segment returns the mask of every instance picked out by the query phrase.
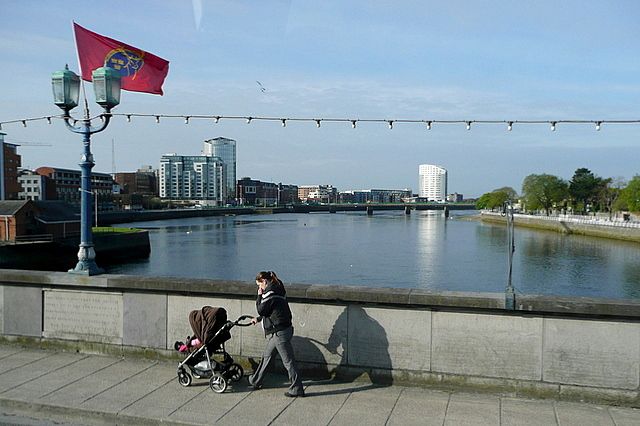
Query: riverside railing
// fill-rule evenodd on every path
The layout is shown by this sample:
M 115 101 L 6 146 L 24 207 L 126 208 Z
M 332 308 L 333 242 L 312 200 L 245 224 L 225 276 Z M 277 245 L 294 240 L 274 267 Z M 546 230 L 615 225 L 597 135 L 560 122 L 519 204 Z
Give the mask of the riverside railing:
M 514 214 L 514 218 L 536 218 L 534 219 L 555 222 L 567 222 L 586 225 L 590 225 L 605 226 L 619 228 L 631 228 L 640 229 L 640 222 L 634 221 L 612 220 L 594 217 L 587 217 L 571 215 L 556 215 L 552 216 L 540 215 L 533 215 L 517 213 L 518 214 Z M 482 210 L 484 211 L 480 212 L 484 215 L 497 216 L 502 216 L 502 213 Z

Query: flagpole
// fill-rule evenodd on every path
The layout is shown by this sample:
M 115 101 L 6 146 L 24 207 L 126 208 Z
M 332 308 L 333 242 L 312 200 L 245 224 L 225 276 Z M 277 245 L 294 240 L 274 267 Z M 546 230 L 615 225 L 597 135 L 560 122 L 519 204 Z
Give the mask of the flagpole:
M 87 100 L 82 68 L 79 53 L 76 34 L 75 29 L 75 21 L 71 20 L 72 27 L 72 31 L 74 34 L 74 42 L 76 49 L 76 56 L 78 64 L 78 67 L 80 74 L 81 89 L 84 102 L 84 113 L 85 119 L 88 119 L 90 115 L 89 114 L 88 102 Z

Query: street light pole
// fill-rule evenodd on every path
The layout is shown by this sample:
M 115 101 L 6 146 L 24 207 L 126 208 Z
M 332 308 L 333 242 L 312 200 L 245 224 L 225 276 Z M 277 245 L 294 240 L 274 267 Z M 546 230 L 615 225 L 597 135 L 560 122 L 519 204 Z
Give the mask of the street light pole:
M 91 225 L 92 207 L 90 196 L 93 195 L 91 188 L 91 171 L 95 164 L 90 148 L 90 138 L 92 134 L 105 130 L 111 119 L 111 109 L 120 103 L 120 76 L 115 70 L 105 67 L 99 68 L 93 71 L 92 76 L 97 103 L 103 107 L 104 113 L 100 116 L 102 123 L 97 127 L 92 127 L 88 106 L 85 99 L 84 117 L 80 126 L 71 125 L 70 111 L 78 104 L 80 78 L 65 66 L 65 70 L 52 74 L 52 85 L 55 103 L 64 111 L 63 119 L 68 130 L 83 135 L 83 151 L 79 165 L 81 169 L 81 232 L 78 256 L 78 262 L 75 267 L 67 272 L 85 275 L 97 275 L 104 271 L 95 263 L 95 251 L 93 242 Z

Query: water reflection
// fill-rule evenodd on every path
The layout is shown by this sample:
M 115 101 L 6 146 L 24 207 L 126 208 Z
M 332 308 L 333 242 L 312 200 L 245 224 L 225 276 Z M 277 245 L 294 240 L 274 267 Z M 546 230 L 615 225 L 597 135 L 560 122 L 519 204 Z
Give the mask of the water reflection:
M 438 212 L 413 212 L 410 216 L 400 212 L 376 212 L 370 217 L 364 213 L 310 214 L 293 214 L 250 217 L 213 217 L 151 222 L 130 225 L 149 228 L 152 247 L 151 256 L 148 261 L 115 266 L 108 270 L 115 273 L 230 279 L 251 281 L 258 270 L 278 270 L 287 282 L 336 284 L 381 287 L 425 288 L 437 290 L 502 292 L 507 284 L 507 238 L 505 226 L 485 224 L 477 221 L 447 220 Z M 639 298 L 640 291 L 640 244 L 517 228 L 513 282 L 518 292 L 605 297 Z

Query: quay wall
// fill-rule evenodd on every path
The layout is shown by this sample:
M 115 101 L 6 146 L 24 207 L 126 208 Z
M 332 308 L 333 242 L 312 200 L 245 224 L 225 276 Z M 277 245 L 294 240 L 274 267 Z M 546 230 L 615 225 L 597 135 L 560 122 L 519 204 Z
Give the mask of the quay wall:
M 516 214 L 514 217 L 514 225 L 523 227 L 553 231 L 568 234 L 572 234 L 614 239 L 635 242 L 640 242 L 640 227 L 635 223 L 631 223 L 624 227 L 625 223 L 612 223 L 591 221 L 587 220 L 580 221 L 564 220 L 560 217 L 550 217 Z M 497 213 L 492 213 L 482 212 L 480 217 L 483 222 L 498 223 L 506 224 L 506 218 Z
M 288 284 L 287 291 L 294 318 L 295 335 L 293 344 L 305 377 L 338 377 L 348 380 L 368 380 L 375 384 L 412 383 L 442 388 L 460 387 L 539 397 L 587 400 L 640 407 L 640 301 L 633 301 L 517 295 L 516 310 L 505 310 L 504 295 L 495 293 L 432 292 L 415 289 L 368 288 L 328 285 Z M 208 305 L 226 307 L 230 320 L 255 312 L 255 284 L 235 281 L 146 277 L 119 275 L 80 276 L 67 273 L 11 270 L 0 270 L 0 341 L 89 352 L 120 353 L 127 356 L 175 357 L 174 343 L 191 333 L 187 317 L 190 311 Z M 248 368 L 250 361 L 258 361 L 265 343 L 261 327 L 234 327 L 226 349 Z

